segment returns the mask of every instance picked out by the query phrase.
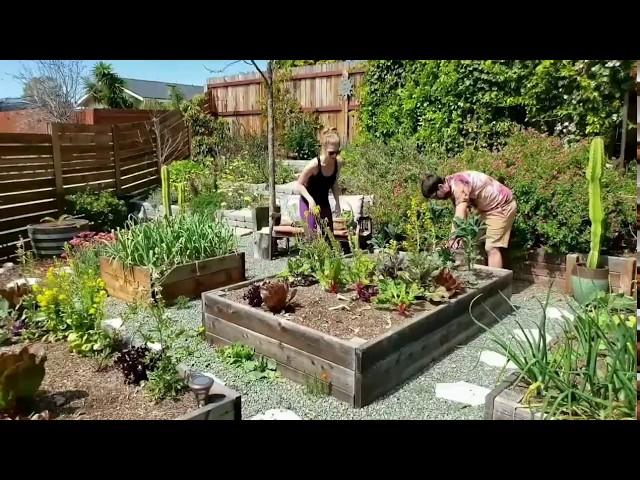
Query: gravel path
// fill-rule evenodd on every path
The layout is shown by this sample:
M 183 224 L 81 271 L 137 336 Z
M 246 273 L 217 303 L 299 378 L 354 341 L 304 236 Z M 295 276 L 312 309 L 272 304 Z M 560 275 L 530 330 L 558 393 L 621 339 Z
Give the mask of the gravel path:
M 217 360 L 214 349 L 196 336 L 188 342 L 194 352 L 187 362 L 194 368 L 212 373 L 225 382 L 227 386 L 242 394 L 243 418 L 247 419 L 269 409 L 281 408 L 290 409 L 304 419 L 483 419 L 484 406 L 471 406 L 435 397 L 435 387 L 437 383 L 464 381 L 491 389 L 499 382 L 500 369 L 479 362 L 480 352 L 490 348 L 491 344 L 488 333 L 484 333 L 435 362 L 421 373 L 390 394 L 361 409 L 356 409 L 331 397 L 316 398 L 307 394 L 303 386 L 285 379 L 280 379 L 274 382 L 260 381 L 251 382 L 236 370 L 223 364 Z M 492 331 L 505 334 L 518 328 L 516 320 L 520 321 L 524 328 L 534 328 L 541 317 L 542 308 L 536 298 L 544 303 L 547 290 L 545 287 L 515 283 L 512 301 L 518 311 L 492 327 Z M 171 308 L 170 315 L 180 327 L 195 332 L 201 325 L 201 301 L 195 300 L 184 309 Z M 277 273 L 287 264 L 284 258 L 269 262 L 254 260 L 249 251 L 247 259 L 248 276 L 252 277 Z M 122 302 L 108 298 L 108 317 L 121 315 L 125 306 Z M 563 295 L 554 293 L 549 305 L 567 309 Z M 549 321 L 552 327 L 557 321 Z

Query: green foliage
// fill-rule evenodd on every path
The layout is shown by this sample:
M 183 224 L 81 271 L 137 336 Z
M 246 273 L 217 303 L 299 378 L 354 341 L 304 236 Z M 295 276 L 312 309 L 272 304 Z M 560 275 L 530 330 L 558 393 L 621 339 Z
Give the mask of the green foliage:
M 319 149 L 318 133 L 322 125 L 317 116 L 303 112 L 290 116 L 286 121 L 281 143 L 286 152 L 295 154 L 297 159 L 310 159 L 318 155 Z
M 483 172 L 505 183 L 513 192 L 518 205 L 512 236 L 512 246 L 524 248 L 545 247 L 549 252 L 563 254 L 578 251 L 588 251 L 590 243 L 590 224 L 585 202 L 588 197 L 588 184 L 577 180 L 584 177 L 586 166 L 588 162 L 588 144 L 584 141 L 565 149 L 560 139 L 527 131 L 519 132 L 510 138 L 503 149 L 496 152 L 467 150 L 462 155 L 439 165 L 433 165 L 430 170 L 445 175 L 464 170 L 474 170 Z M 633 161 L 627 173 L 611 168 L 604 169 L 602 179 L 603 204 L 605 215 L 603 228 L 602 247 L 609 252 L 619 252 L 625 249 L 635 248 L 635 240 L 631 233 L 635 221 L 634 210 L 636 166 Z
M 102 329 L 107 295 L 104 282 L 100 279 L 99 268 L 96 260 L 82 252 L 75 257 L 68 248 L 67 253 L 69 257 L 67 264 L 70 270 L 61 269 L 59 265 L 51 266 L 42 284 L 33 286 L 34 299 L 38 309 L 28 309 L 26 338 L 44 338 L 48 340 L 67 339 L 71 351 L 85 356 L 111 353 L 113 341 Z
M 353 259 L 348 266 L 347 277 L 348 275 L 348 281 L 352 284 L 359 284 L 366 285 L 372 283 L 377 267 L 377 262 L 370 256 L 358 249 L 353 250 Z
M 148 381 L 145 385 L 145 389 L 154 401 L 160 401 L 166 399 L 174 399 L 187 389 L 187 385 L 178 372 L 179 363 L 193 353 L 193 348 L 185 348 L 181 346 L 182 340 L 189 340 L 184 329 L 177 328 L 167 313 L 164 302 L 161 296 L 161 289 L 156 289 L 156 301 L 136 303 L 125 316 L 135 315 L 149 319 L 150 328 L 146 331 L 139 329 L 137 333 L 144 340 L 145 344 L 155 343 L 160 345 L 160 350 L 152 355 L 151 362 L 147 363 L 147 371 Z
M 170 218 L 172 214 L 171 207 L 171 184 L 169 168 L 166 165 L 161 167 L 161 177 L 162 199 L 162 206 L 163 204 L 165 218 Z
M 636 329 L 635 300 L 621 302 L 607 294 L 601 295 L 588 305 L 579 307 L 563 318 L 562 334 L 556 344 L 551 346 L 546 343 L 547 321 L 545 312 L 549 301 L 550 292 L 542 308 L 538 328 L 540 334 L 537 339 L 529 336 L 520 321 L 516 320 L 519 328 L 525 335 L 525 341 L 519 341 L 513 334 L 511 338 L 504 338 L 487 327 L 476 321 L 484 329 L 488 332 L 498 352 L 507 357 L 520 371 L 520 377 L 529 387 L 522 403 L 542 412 L 546 418 L 565 419 L 635 419 L 637 403 L 636 380 Z
M 206 99 L 203 95 L 197 95 L 188 101 L 183 101 L 180 105 L 180 110 L 183 115 L 187 125 L 191 127 L 192 135 L 192 158 L 197 161 L 202 161 L 207 158 L 217 159 L 223 154 L 231 136 L 229 123 L 222 119 L 214 117 L 204 111 Z
M 283 70 L 299 67 L 320 64 L 334 63 L 340 61 L 345 61 L 343 60 L 274 60 L 273 63 L 274 69 Z
M 187 309 L 189 306 L 190 299 L 187 297 L 183 296 L 179 296 L 175 301 L 175 307 L 180 310 Z
M 46 357 L 44 353 L 37 354 L 30 351 L 28 346 L 24 346 L 20 351 L 16 352 L 8 351 L 0 352 L 0 412 L 11 412 L 17 407 L 20 402 L 28 402 L 33 399 L 41 384 L 44 378 Z
M 207 166 L 201 163 L 190 160 L 181 160 L 177 161 L 173 161 L 168 167 L 171 183 L 173 185 L 184 184 L 188 184 L 193 180 L 201 176 L 207 175 L 210 172 Z
M 588 268 L 595 269 L 598 265 L 600 253 L 602 233 L 602 226 L 604 218 L 604 210 L 602 204 L 601 181 L 604 164 L 604 141 L 600 138 L 596 138 L 591 143 L 589 154 L 589 159 L 586 172 L 588 182 L 589 200 L 589 216 L 591 223 L 591 241 L 587 264 Z
M 327 291 L 333 293 L 337 293 L 345 284 L 345 277 L 347 274 L 343 258 L 339 256 L 333 256 L 335 257 L 325 258 L 324 262 L 319 270 L 315 271 L 314 274 L 322 287 Z
M 117 231 L 117 241 L 110 245 L 105 246 L 105 255 L 109 258 L 121 262 L 125 267 L 144 266 L 149 268 L 160 277 L 177 265 L 198 261 L 229 254 L 236 250 L 236 240 L 231 229 L 224 223 L 199 214 L 191 213 L 135 225 L 130 223 L 126 229 Z
M 406 219 L 413 200 L 417 202 L 416 194 L 420 191 L 420 179 L 431 166 L 440 165 L 438 160 L 419 152 L 415 140 L 395 139 L 386 144 L 378 139 L 369 140 L 361 138 L 343 150 L 344 163 L 341 173 L 341 182 L 349 193 L 361 195 L 373 195 L 375 200 L 365 213 L 372 216 L 380 244 L 393 239 L 400 241 L 406 239 L 415 244 L 416 240 L 435 244 L 448 238 L 452 212 L 451 205 L 437 202 L 416 203 L 415 222 L 407 223 Z M 427 228 L 426 232 L 418 232 L 423 227 Z M 429 222 L 433 224 L 435 231 L 431 230 Z M 421 235 L 418 240 L 415 235 Z
M 85 91 L 97 104 L 102 105 L 108 108 L 121 109 L 130 109 L 134 107 L 133 102 L 124 91 L 125 85 L 125 81 L 114 72 L 112 65 L 100 61 L 93 66 L 91 78 L 85 79 Z
M 404 280 L 411 283 L 415 283 L 422 286 L 427 286 L 433 283 L 433 279 L 444 267 L 443 261 L 437 252 L 411 252 L 408 254 L 407 265 L 399 275 Z
M 74 217 L 81 217 L 88 220 L 94 224 L 97 230 L 102 231 L 109 231 L 123 226 L 127 218 L 128 213 L 126 203 L 115 196 L 113 192 L 107 191 L 95 192 L 87 190 L 66 197 L 67 203 L 67 212 Z
M 418 285 L 414 283 L 407 283 L 401 280 L 388 279 L 384 278 L 379 282 L 379 293 L 375 300 L 376 304 L 384 306 L 391 306 L 395 308 L 400 315 L 405 315 L 410 307 L 423 292 L 422 288 Z
M 256 356 L 254 349 L 239 343 L 235 343 L 228 346 L 219 348 L 217 351 L 221 361 L 226 364 L 240 369 L 252 380 L 262 380 L 260 379 L 275 380 L 278 376 L 276 362 L 263 356 Z
M 435 246 L 436 238 L 436 232 L 431 213 L 430 203 L 425 201 L 419 192 L 412 197 L 408 213 L 408 217 L 405 221 L 405 232 L 406 239 L 403 243 L 405 250 L 409 252 L 418 252 L 431 249 Z
M 213 218 L 214 213 L 220 208 L 222 193 L 212 190 L 211 191 L 203 192 L 194 197 L 189 204 L 190 211 L 194 214 Z
M 630 84 L 630 61 L 506 60 L 502 61 L 452 60 L 383 60 L 369 62 L 361 91 L 360 125 L 366 136 L 386 140 L 400 136 L 414 138 L 422 148 L 447 154 L 459 153 L 467 147 L 490 148 L 502 145 L 516 126 L 532 127 L 543 133 L 559 135 L 569 141 L 595 135 L 603 135 L 611 146 L 621 119 L 621 110 L 625 90 Z
M 180 106 L 186 99 L 184 94 L 176 85 L 171 85 L 169 88 L 170 91 L 169 96 L 169 105 L 171 110 L 180 110 Z
M 309 395 L 316 397 L 325 397 L 331 395 L 331 384 L 328 380 L 328 375 L 324 371 L 320 376 L 320 378 L 313 376 L 312 378 L 305 381 L 305 392 Z
M 479 243 L 483 237 L 483 231 L 484 223 L 479 215 L 475 214 L 467 215 L 467 218 L 454 217 L 453 221 L 454 227 L 454 231 L 452 237 L 456 239 L 462 240 L 465 262 L 468 269 L 472 270 L 474 264 L 480 258 L 479 249 Z

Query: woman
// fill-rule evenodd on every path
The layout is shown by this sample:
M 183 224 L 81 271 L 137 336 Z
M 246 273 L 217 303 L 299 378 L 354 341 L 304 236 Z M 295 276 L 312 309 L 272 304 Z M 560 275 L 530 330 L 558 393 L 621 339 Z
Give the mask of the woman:
M 502 254 L 500 250 L 508 247 L 512 225 L 515 219 L 517 206 L 511 190 L 493 178 L 483 173 L 474 171 L 465 171 L 448 176 L 444 179 L 434 174 L 427 174 L 422 182 L 422 193 L 425 198 L 443 200 L 450 199 L 455 205 L 455 216 L 463 219 L 467 217 L 469 207 L 474 206 L 487 225 L 485 247 L 488 257 L 488 266 L 496 268 L 502 268 L 503 264 Z M 456 249 L 460 241 L 450 241 L 449 246 Z
M 309 162 L 300 174 L 296 183 L 296 189 L 300 196 L 299 210 L 301 218 L 306 220 L 311 232 L 316 232 L 318 227 L 315 218 L 312 213 L 315 207 L 319 207 L 319 217 L 327 222 L 328 228 L 333 232 L 333 219 L 329 199 L 329 191 L 332 191 L 336 206 L 336 215 L 340 215 L 341 211 L 337 181 L 342 161 L 339 155 L 340 151 L 340 139 L 336 129 L 332 128 L 324 131 L 322 135 L 320 155 Z

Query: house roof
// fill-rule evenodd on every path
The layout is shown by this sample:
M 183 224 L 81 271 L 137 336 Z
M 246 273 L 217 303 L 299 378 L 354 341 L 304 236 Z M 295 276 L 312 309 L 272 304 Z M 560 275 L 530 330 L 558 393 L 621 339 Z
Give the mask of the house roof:
M 28 109 L 33 107 L 25 100 L 21 98 L 0 98 L 0 111 L 11 111 Z
M 184 94 L 187 99 L 190 99 L 196 95 L 204 93 L 204 86 L 200 85 L 192 85 L 155 81 L 124 78 L 126 89 L 145 99 L 168 100 L 170 92 L 170 87 L 174 85 Z

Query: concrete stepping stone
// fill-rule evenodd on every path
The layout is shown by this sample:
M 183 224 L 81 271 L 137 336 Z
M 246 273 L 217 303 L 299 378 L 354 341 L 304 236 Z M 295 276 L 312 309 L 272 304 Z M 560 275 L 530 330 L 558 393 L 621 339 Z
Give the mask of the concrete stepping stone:
M 540 335 L 540 331 L 536 328 L 532 329 L 526 329 L 522 330 L 520 329 L 514 330 L 514 335 L 518 340 L 525 341 L 528 339 L 532 342 L 538 342 Z M 549 344 L 554 338 L 547 332 L 546 337 L 546 343 Z
M 479 406 L 484 404 L 486 396 L 490 393 L 490 389 L 466 382 L 462 381 L 461 382 L 449 383 L 440 383 L 436 384 L 436 397 L 473 406 Z
M 492 367 L 501 368 L 512 369 L 517 369 L 516 365 L 510 361 L 503 355 L 499 353 L 487 350 L 481 351 L 480 361 Z
M 255 416 L 250 418 L 250 420 L 303 420 L 295 412 L 285 409 L 270 409 L 261 414 Z
M 559 308 L 555 307 L 548 307 L 545 312 L 548 319 L 556 319 L 561 320 L 565 318 L 572 320 L 574 319 L 574 315 L 564 309 Z

